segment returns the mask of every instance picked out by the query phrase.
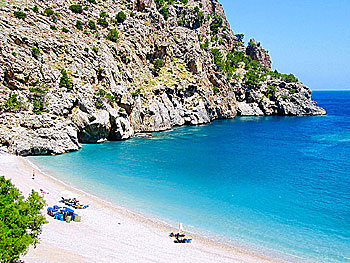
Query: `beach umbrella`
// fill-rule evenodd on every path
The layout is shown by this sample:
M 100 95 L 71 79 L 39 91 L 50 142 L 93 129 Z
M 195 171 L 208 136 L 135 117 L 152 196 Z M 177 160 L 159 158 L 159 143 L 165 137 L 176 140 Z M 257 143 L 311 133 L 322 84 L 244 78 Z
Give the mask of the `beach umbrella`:
M 179 223 L 179 229 L 178 233 L 184 232 L 183 231 L 183 223 Z
M 75 199 L 79 198 L 80 195 L 79 195 L 68 190 L 64 190 L 66 191 L 63 191 L 60 193 L 61 197 L 71 199 L 75 198 Z

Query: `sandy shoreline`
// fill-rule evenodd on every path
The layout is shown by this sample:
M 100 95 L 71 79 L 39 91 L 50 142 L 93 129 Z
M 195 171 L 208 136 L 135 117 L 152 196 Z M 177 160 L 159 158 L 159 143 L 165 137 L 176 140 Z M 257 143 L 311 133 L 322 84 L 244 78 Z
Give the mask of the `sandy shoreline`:
M 74 222 L 67 223 L 56 220 L 46 215 L 49 224 L 44 225 L 39 244 L 35 249 L 31 247 L 27 255 L 23 258 L 24 262 L 161 262 L 282 262 L 246 250 L 235 248 L 195 235 L 190 234 L 194 241 L 190 244 L 176 244 L 168 237 L 169 233 L 176 230 L 164 224 L 157 222 L 118 206 L 113 205 L 96 197 L 72 188 L 36 170 L 36 179 L 32 179 L 32 168 L 24 158 L 6 155 L 0 155 L 0 175 L 4 175 L 6 179 L 10 179 L 15 186 L 20 189 L 25 196 L 33 189 L 38 192 L 42 189 L 49 193 L 44 196 L 48 207 L 58 203 L 60 197 L 59 193 L 65 189 L 80 194 L 80 200 L 90 205 L 89 209 L 77 210 L 78 214 L 82 216 L 82 222 L 78 223 Z

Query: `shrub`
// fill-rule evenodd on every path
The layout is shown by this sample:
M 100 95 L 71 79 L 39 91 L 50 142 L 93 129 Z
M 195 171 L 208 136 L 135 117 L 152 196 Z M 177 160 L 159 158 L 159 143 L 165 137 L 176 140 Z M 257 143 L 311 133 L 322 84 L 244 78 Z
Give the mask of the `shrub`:
M 98 24 L 105 28 L 108 27 L 108 23 L 106 19 L 104 18 L 99 18 L 97 22 Z
M 84 23 L 82 21 L 78 20 L 76 21 L 76 25 L 75 25 L 78 30 L 83 30 L 83 27 Z
M 242 42 L 243 42 L 244 36 L 244 34 L 236 34 L 235 36 L 237 37 L 237 41 Z
M 260 83 L 260 76 L 258 72 L 254 70 L 250 69 L 250 71 L 249 69 L 245 75 L 244 80 L 245 85 L 249 88 L 255 88 L 259 87 Z
M 65 87 L 68 90 L 66 91 L 71 91 L 73 87 L 71 81 L 68 77 L 68 76 L 67 72 L 63 69 L 61 71 L 61 76 L 59 84 L 60 89 L 61 88 Z
M 64 26 L 61 30 L 62 32 L 67 33 L 70 31 L 66 28 Z
M 219 30 L 220 27 L 222 26 L 223 22 L 222 18 L 220 16 L 216 15 L 214 16 L 216 17 L 214 17 L 212 22 L 210 26 L 211 31 L 215 34 L 217 34 Z
M 158 75 L 161 69 L 164 65 L 164 62 L 162 60 L 158 58 L 151 63 L 154 65 L 153 72 L 155 75 Z
M 50 29 L 55 30 L 57 30 L 57 27 L 54 25 L 50 25 Z
M 298 79 L 292 74 L 282 74 L 282 79 L 281 77 L 282 81 L 288 82 L 286 83 L 298 82 Z
M 119 34 L 117 30 L 115 29 L 110 29 L 110 30 L 106 37 L 107 39 L 113 42 L 117 42 L 117 41 L 119 38 Z
M 6 180 L 2 175 L 0 178 L 0 211 L 1 225 L 0 238 L 1 242 L 0 251 L 0 256 L 1 262 L 18 262 L 20 255 L 25 255 L 30 244 L 35 245 L 38 243 L 38 238 L 42 230 L 42 225 L 47 223 L 44 216 L 40 212 L 46 202 L 33 189 L 26 199 L 22 196 L 19 190 L 8 180 Z
M 126 20 L 126 16 L 124 12 L 122 11 L 121 11 L 115 16 L 117 17 L 115 17 L 118 23 L 122 23 Z
M 37 59 L 40 54 L 40 52 L 39 48 L 35 47 L 34 48 L 33 46 L 32 51 L 31 53 L 33 57 Z
M 31 92 L 41 94 L 45 94 L 47 93 L 47 89 L 49 88 L 42 86 L 38 87 L 30 87 L 29 90 Z
M 95 22 L 90 20 L 89 22 L 88 20 L 88 25 L 89 29 L 94 30 L 96 29 L 96 25 Z
M 10 53 L 14 56 L 16 56 L 18 54 L 15 52 Z
M 109 16 L 105 11 L 101 11 L 103 12 L 100 12 L 100 17 L 103 18 L 108 18 Z
M 9 97 L 3 105 L 2 108 L 5 110 L 3 111 L 14 112 L 19 112 L 23 107 L 23 103 L 18 97 L 18 95 L 13 93 L 14 94 L 10 94 Z
M 68 8 L 74 13 L 77 14 L 81 14 L 83 11 L 83 9 L 81 5 L 72 5 Z
M 20 19 L 25 19 L 26 18 L 26 14 L 23 12 L 19 11 L 15 11 L 14 13 L 14 17 Z
M 88 0 L 89 3 L 96 4 L 97 3 L 96 0 Z
M 166 21 L 170 16 L 169 9 L 165 7 L 162 7 L 159 11 L 163 16 L 165 19 Z
M 141 89 L 139 88 L 135 90 L 132 94 L 132 96 L 136 96 L 140 94 L 141 93 Z
M 39 11 L 38 6 L 36 4 L 33 8 L 33 11 L 36 13 L 40 12 Z
M 32 111 L 37 114 L 39 114 L 45 111 L 46 112 L 47 112 L 49 111 L 45 109 L 47 105 L 47 104 L 44 100 L 44 98 L 39 98 L 41 99 L 33 100 L 33 107 Z
M 223 56 L 220 50 L 218 49 L 212 49 L 211 51 L 214 57 L 214 60 L 213 61 L 216 66 L 217 70 L 219 70 L 223 71 L 225 67 Z
M 107 103 L 111 104 L 115 102 L 116 102 L 117 99 L 115 99 L 117 98 L 110 93 L 107 93 L 105 96 L 106 100 L 107 98 Z
M 54 15 L 54 11 L 50 8 L 46 8 L 43 13 L 45 14 L 43 15 L 50 16 Z

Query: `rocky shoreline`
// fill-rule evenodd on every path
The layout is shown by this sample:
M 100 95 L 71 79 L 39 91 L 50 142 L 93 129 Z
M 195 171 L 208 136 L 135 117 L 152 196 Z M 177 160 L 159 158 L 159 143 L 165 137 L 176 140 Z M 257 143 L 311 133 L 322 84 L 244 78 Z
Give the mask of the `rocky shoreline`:
M 206 124 L 216 119 L 233 118 L 237 116 L 293 115 L 301 116 L 326 114 L 325 110 L 317 106 L 311 97 L 311 90 L 293 76 L 272 71 L 270 55 L 255 40 L 251 40 L 247 46 L 243 44 L 242 35 L 233 33 L 225 17 L 223 8 L 217 0 L 185 1 L 138 0 L 134 2 L 115 1 L 109 0 L 101 2 L 93 0 L 78 1 L 74 6 L 62 0 L 47 1 L 43 0 L 32 0 L 25 2 L 3 1 L 0 7 L 0 141 L 2 151 L 20 155 L 60 154 L 77 150 L 81 147 L 80 143 L 98 143 L 110 140 L 126 140 L 136 133 L 168 130 L 174 126 Z

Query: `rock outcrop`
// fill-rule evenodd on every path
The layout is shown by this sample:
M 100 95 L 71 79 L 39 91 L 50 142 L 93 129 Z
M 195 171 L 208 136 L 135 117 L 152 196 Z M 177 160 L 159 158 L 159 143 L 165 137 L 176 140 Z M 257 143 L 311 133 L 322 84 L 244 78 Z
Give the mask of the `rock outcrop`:
M 32 0 L 14 5 L 11 1 L 4 0 L 0 7 L 0 137 L 1 149 L 19 155 L 56 154 L 78 150 L 81 143 L 99 143 L 108 140 L 122 140 L 130 138 L 136 133 L 168 130 L 174 126 L 203 124 L 222 118 L 233 118 L 237 115 L 322 115 L 326 113 L 311 100 L 311 91 L 293 77 L 271 71 L 271 58 L 258 42 L 253 41 L 246 47 L 230 28 L 221 5 L 217 0 L 162 1 L 148 0 L 123 1 L 119 0 L 93 1 L 78 1 L 76 6 L 62 0 Z
M 252 59 L 257 61 L 261 64 L 265 66 L 270 70 L 271 70 L 272 66 L 272 64 L 270 56 L 268 53 L 268 51 L 262 48 L 260 42 L 258 42 L 253 39 L 251 39 L 246 50 L 246 54 L 252 58 Z

